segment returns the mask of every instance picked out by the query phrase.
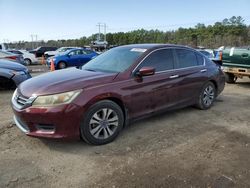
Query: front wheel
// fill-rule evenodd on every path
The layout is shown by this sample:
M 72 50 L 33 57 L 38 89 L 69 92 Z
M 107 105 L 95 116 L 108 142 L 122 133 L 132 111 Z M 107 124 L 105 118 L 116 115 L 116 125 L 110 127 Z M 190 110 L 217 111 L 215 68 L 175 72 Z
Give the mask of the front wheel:
M 214 84 L 212 82 L 208 82 L 208 83 L 204 85 L 200 93 L 197 104 L 195 105 L 200 109 L 205 110 L 210 108 L 212 106 L 216 96 L 216 90 Z
M 58 64 L 58 68 L 61 69 L 63 69 L 67 67 L 66 63 L 64 62 L 59 62 Z
M 119 105 L 118 105 L 112 101 L 108 100 L 104 100 L 99 102 L 98 102 L 90 107 L 90 108 L 86 113 L 83 121 L 81 124 L 80 130 L 82 138 L 88 143 L 95 145 L 101 145 L 106 144 L 111 142 L 117 137 L 123 126 L 124 120 L 124 115 L 122 110 Z

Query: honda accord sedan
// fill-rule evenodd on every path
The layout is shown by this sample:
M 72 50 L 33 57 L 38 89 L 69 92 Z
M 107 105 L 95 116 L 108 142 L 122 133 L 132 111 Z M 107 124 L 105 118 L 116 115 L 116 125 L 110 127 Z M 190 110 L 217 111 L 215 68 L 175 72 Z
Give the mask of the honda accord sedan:
M 224 75 L 219 66 L 214 63 L 202 54 L 191 48 L 177 45 L 157 44 L 138 44 L 116 47 L 96 57 L 80 68 L 71 68 L 49 73 L 35 77 L 24 82 L 17 88 L 12 97 L 12 106 L 14 113 L 14 120 L 17 126 L 27 135 L 35 137 L 52 138 L 81 138 L 90 144 L 99 145 L 108 143 L 114 140 L 125 126 L 133 120 L 168 110 L 194 105 L 200 109 L 204 110 L 208 109 L 212 106 L 215 99 L 224 89 L 225 81 Z

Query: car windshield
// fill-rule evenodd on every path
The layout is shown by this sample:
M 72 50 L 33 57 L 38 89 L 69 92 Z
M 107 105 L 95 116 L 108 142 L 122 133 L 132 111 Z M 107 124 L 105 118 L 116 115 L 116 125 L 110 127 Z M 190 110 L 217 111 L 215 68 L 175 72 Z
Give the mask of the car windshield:
M 70 49 L 71 48 L 67 48 L 63 47 L 56 50 L 56 51 L 60 52 L 64 52 Z
M 82 69 L 87 70 L 105 72 L 114 72 L 119 73 L 117 72 L 122 72 L 129 68 L 146 50 L 146 49 L 127 47 L 120 47 L 109 50 L 98 56 L 90 61 L 86 64 L 82 66 Z

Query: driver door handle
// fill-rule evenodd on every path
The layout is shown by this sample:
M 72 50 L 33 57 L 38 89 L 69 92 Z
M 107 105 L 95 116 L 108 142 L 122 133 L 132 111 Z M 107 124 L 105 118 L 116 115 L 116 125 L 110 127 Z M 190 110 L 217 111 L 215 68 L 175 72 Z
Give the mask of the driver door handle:
M 201 72 L 204 73 L 202 72 L 207 72 L 207 69 L 203 69 L 199 71 Z
M 169 77 L 170 79 L 177 78 L 180 76 L 178 75 L 173 75 Z

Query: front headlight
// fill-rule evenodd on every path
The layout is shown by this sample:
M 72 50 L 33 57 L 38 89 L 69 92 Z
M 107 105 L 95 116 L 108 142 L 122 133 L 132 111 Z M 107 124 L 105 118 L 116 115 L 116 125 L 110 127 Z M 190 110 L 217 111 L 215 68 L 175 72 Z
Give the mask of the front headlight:
M 23 71 L 11 71 L 12 74 L 17 75 L 24 75 L 27 74 Z
M 42 96 L 38 96 L 32 104 L 32 106 L 52 106 L 64 104 L 67 104 L 71 102 L 80 94 L 82 90 L 77 90 L 73 91 L 62 93 L 52 95 Z

